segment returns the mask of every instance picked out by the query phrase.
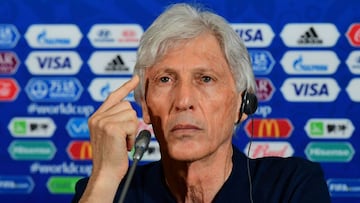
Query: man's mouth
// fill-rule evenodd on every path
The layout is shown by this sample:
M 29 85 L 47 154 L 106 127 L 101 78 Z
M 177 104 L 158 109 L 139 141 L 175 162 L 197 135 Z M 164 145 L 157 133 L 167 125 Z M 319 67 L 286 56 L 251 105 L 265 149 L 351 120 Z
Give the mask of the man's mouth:
M 188 124 L 178 124 L 174 126 L 171 130 L 171 132 L 180 131 L 198 130 L 200 130 L 200 128 L 194 125 Z

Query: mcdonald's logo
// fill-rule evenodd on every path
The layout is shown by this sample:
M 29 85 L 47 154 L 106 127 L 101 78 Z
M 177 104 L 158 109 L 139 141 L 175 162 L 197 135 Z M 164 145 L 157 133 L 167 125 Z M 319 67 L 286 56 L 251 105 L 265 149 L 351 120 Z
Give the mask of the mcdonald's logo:
M 293 126 L 290 120 L 288 119 L 276 119 L 272 118 L 260 119 L 255 118 L 253 119 L 248 121 L 245 125 L 245 130 L 247 134 L 249 137 L 258 138 L 288 138 L 291 134 L 293 130 Z
M 68 145 L 67 152 L 69 156 L 72 160 L 91 160 L 92 158 L 92 150 L 91 145 L 89 141 L 73 141 Z
M 280 128 L 278 122 L 274 119 L 269 119 L 267 120 L 261 120 L 259 126 L 258 133 L 259 137 L 263 137 L 264 135 L 264 128 L 265 130 L 265 136 L 272 136 L 272 135 L 277 138 L 280 137 Z

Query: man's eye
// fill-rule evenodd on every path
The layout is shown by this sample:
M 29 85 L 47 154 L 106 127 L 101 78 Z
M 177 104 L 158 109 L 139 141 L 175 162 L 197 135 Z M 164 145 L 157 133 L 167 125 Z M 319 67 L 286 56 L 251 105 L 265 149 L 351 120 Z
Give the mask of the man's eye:
M 202 76 L 201 78 L 203 82 L 207 83 L 212 81 L 212 78 L 208 76 Z
M 161 83 L 165 83 L 170 81 L 170 78 L 168 77 L 161 77 L 160 80 Z

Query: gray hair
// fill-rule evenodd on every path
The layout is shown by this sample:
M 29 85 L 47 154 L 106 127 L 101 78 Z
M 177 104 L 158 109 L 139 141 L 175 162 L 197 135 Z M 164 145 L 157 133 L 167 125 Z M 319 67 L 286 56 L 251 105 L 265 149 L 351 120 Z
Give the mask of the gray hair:
M 167 50 L 182 41 L 192 39 L 206 32 L 212 34 L 217 38 L 232 72 L 236 85 L 237 91 L 241 92 L 245 90 L 254 94 L 256 89 L 255 81 L 248 52 L 244 44 L 239 36 L 224 18 L 209 11 L 204 10 L 199 7 L 192 6 L 188 4 L 181 3 L 172 5 L 162 14 L 158 17 L 142 36 L 137 54 L 137 61 L 133 72 L 140 77 L 140 83 L 135 90 L 135 98 L 138 103 L 144 98 L 145 90 L 145 69 L 154 65 L 160 58 L 166 54 Z

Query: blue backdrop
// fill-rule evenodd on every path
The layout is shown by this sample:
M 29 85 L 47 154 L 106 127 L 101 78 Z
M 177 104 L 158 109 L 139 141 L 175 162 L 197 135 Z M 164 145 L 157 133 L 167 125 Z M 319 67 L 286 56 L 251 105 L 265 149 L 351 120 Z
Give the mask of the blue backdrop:
M 86 123 L 88 116 L 97 109 L 108 93 L 131 77 L 138 40 L 142 33 L 169 3 L 178 2 L 155 0 L 147 1 L 46 0 L 36 1 L 0 0 L 0 184 L 0 202 L 70 202 L 75 182 L 81 177 L 88 176 L 91 171 L 91 149 L 88 144 L 89 134 Z M 257 80 L 259 104 L 258 110 L 252 118 L 254 126 L 252 131 L 250 120 L 242 124 L 234 137 L 234 143 L 246 153 L 250 135 L 254 137 L 249 157 L 271 156 L 299 156 L 322 164 L 333 202 L 360 202 L 360 158 L 357 152 L 360 144 L 360 92 L 360 1 L 354 0 L 308 0 L 298 1 L 290 0 L 212 1 L 198 1 L 226 18 L 244 40 L 250 52 Z M 153 137 L 150 150 L 144 157 L 145 162 L 159 159 L 158 146 Z M 134 108 L 141 114 L 139 107 L 134 103 Z M 132 100 L 134 95 L 129 95 L 128 99 Z

